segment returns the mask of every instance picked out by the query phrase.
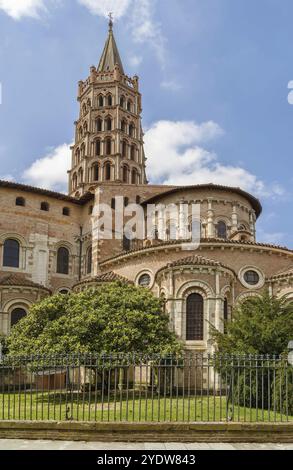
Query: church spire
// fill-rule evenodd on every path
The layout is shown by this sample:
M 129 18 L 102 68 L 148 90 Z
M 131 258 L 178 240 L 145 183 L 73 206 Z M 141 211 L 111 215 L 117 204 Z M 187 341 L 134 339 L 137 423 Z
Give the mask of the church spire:
M 109 31 L 107 39 L 104 48 L 97 70 L 98 73 L 103 72 L 113 72 L 116 64 L 118 64 L 121 73 L 124 75 L 124 70 L 115 39 L 113 31 L 113 21 L 112 12 L 109 15 Z

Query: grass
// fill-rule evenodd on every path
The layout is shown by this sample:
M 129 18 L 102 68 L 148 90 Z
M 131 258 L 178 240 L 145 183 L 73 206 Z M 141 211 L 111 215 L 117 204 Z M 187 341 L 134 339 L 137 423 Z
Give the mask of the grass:
M 262 422 L 270 422 L 293 421 L 293 416 L 287 416 L 285 409 L 283 414 L 276 412 L 272 403 L 270 410 L 244 407 L 236 405 L 227 407 L 226 397 L 212 396 L 168 397 L 164 398 L 155 396 L 153 400 L 142 392 L 140 397 L 130 392 L 128 397 L 120 395 L 118 390 L 115 397 L 101 397 L 89 392 L 79 393 L 64 393 L 57 391 L 53 393 L 47 393 L 26 391 L 20 394 L 6 393 L 0 395 L 0 420 L 42 420 L 63 421 L 67 420 L 84 421 L 111 422 L 127 421 L 132 422 L 209 422 L 217 422 L 229 420 L 233 421 Z

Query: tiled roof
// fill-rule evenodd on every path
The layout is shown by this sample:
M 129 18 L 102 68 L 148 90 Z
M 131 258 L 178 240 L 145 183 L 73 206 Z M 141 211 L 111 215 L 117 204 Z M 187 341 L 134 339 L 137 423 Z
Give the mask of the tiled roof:
M 43 196 L 51 197 L 56 199 L 61 200 L 75 204 L 82 205 L 86 202 L 94 197 L 92 193 L 87 193 L 79 199 L 77 198 L 71 197 L 65 194 L 52 191 L 27 185 L 22 184 L 8 181 L 0 180 L 0 187 L 14 189 L 27 192 L 39 194 Z
M 127 283 L 132 283 L 132 282 L 122 276 L 121 276 L 117 274 L 112 271 L 109 272 L 100 274 L 94 277 L 91 277 L 84 280 L 76 284 L 74 287 L 84 284 L 99 283 L 110 282 L 121 281 Z
M 268 280 L 275 280 L 283 278 L 285 278 L 293 276 L 293 266 L 283 270 L 282 270 L 278 272 L 273 276 Z
M 286 247 L 281 247 L 283 246 L 255 242 L 251 241 L 231 240 L 227 239 L 211 238 L 205 238 L 201 240 L 200 245 L 204 246 L 206 244 L 222 245 L 223 244 L 233 246 L 253 247 L 262 248 L 260 247 L 268 248 L 284 250 L 293 255 L 293 251 Z M 113 257 L 104 260 L 100 262 L 100 266 L 110 261 L 113 261 L 121 257 L 145 251 L 152 249 L 163 247 L 174 246 L 186 243 L 191 243 L 190 240 L 171 240 L 169 241 L 156 241 L 155 245 L 133 249 L 134 250 L 124 251 Z
M 168 190 L 150 198 L 146 199 L 143 203 L 144 204 L 152 203 L 164 196 L 178 192 L 182 190 L 198 189 L 200 190 L 202 189 L 212 191 L 214 190 L 227 191 L 238 194 L 245 198 L 250 202 L 256 213 L 257 217 L 262 213 L 262 207 L 260 201 L 252 195 L 238 187 L 233 187 L 214 184 L 210 183 L 211 184 L 201 184 L 197 185 L 181 186 Z
M 172 267 L 185 265 L 192 264 L 196 265 L 217 266 L 224 266 L 223 264 L 219 262 L 212 259 L 206 258 L 202 256 L 196 255 L 190 255 L 192 256 L 185 257 L 168 264 L 169 267 Z
M 50 292 L 51 291 L 42 285 L 35 283 L 32 281 L 18 274 L 11 274 L 3 275 L 3 273 L 0 277 L 0 286 L 10 286 L 27 287 L 36 288 L 46 290 Z

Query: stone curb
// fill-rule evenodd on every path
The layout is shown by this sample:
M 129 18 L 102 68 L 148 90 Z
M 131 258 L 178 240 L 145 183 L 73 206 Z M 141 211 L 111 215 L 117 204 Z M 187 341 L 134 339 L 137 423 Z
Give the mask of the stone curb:
M 46 439 L 53 440 L 121 442 L 234 442 L 293 443 L 293 423 L 167 423 L 105 423 L 73 422 L 25 421 L 0 421 L 0 439 Z

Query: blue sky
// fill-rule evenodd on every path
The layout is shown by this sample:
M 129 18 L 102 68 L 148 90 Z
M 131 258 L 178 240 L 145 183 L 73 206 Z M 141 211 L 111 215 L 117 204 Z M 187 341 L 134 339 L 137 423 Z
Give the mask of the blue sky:
M 183 184 L 211 182 L 240 186 L 258 196 L 263 203 L 264 211 L 258 223 L 258 240 L 292 246 L 292 198 L 293 106 L 288 103 L 288 84 L 293 78 L 292 30 L 293 4 L 291 0 L 129 0 L 0 0 L 0 79 L 2 86 L 2 103 L 0 107 L 0 177 L 61 190 L 66 190 L 66 169 L 69 163 L 68 145 L 73 141 L 74 122 L 78 111 L 76 96 L 78 80 L 87 78 L 90 65 L 98 63 L 107 33 L 106 13 L 113 10 L 116 17 L 115 34 L 126 72 L 130 75 L 139 74 L 143 99 L 143 120 L 149 168 L 148 176 L 151 181 Z

